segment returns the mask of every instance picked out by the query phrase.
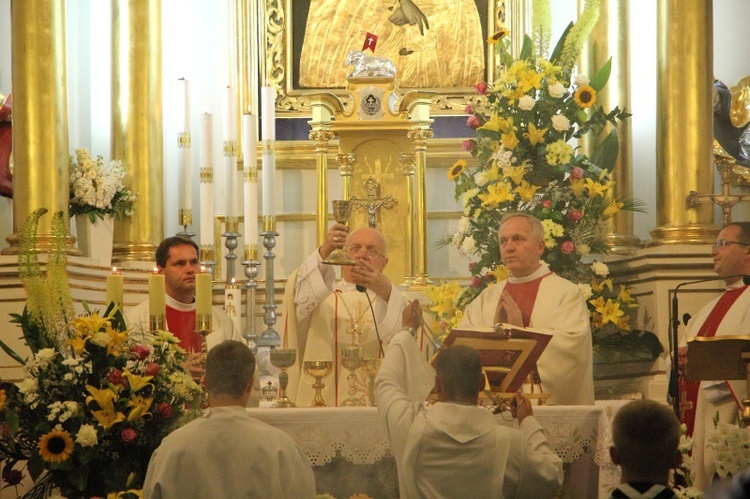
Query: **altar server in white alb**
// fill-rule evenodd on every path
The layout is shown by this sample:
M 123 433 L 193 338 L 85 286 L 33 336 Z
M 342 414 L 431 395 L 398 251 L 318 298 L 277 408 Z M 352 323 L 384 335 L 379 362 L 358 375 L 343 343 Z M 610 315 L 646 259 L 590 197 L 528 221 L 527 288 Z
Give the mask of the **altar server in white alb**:
M 308 405 L 314 398 L 313 380 L 308 378 L 303 371 L 304 361 L 334 361 L 333 374 L 324 380 L 326 387 L 321 394 L 328 405 L 341 405 L 349 396 L 350 385 L 347 377 L 350 372 L 341 365 L 341 348 L 358 343 L 362 346 L 365 358 L 378 358 L 382 348 L 401 327 L 401 313 L 405 305 L 403 296 L 383 272 L 388 262 L 386 240 L 380 232 L 372 228 L 364 227 L 352 231 L 344 224 L 334 224 L 329 230 L 323 243 L 289 278 L 284 299 L 286 312 L 283 328 L 283 347 L 297 349 L 298 361 L 289 371 L 288 395 L 298 407 Z M 337 248 L 343 248 L 357 264 L 353 266 L 341 266 L 343 279 L 336 279 L 336 266 L 321 263 Z M 363 401 L 368 393 L 368 380 L 359 371 L 354 386 L 354 397 Z M 377 330 L 373 325 L 373 312 L 377 322 Z M 372 304 L 371 312 L 368 297 Z
M 466 309 L 459 328 L 488 327 L 501 323 L 530 328 L 553 336 L 538 362 L 537 367 L 542 391 L 550 394 L 548 404 L 587 405 L 594 403 L 592 343 L 589 314 L 583 294 L 577 285 L 555 274 L 540 259 L 545 249 L 544 230 L 540 221 L 531 215 L 520 213 L 514 213 L 505 216 L 501 221 L 498 235 L 501 260 L 510 273 L 508 278 L 485 289 Z
M 255 357 L 247 347 L 239 342 L 225 341 L 209 351 L 206 361 L 206 383 L 209 396 L 209 407 L 201 418 L 192 421 L 168 435 L 153 454 L 150 460 L 143 488 L 143 497 L 148 499 L 175 498 L 314 498 L 316 493 L 314 476 L 308 459 L 290 436 L 278 429 L 249 416 L 245 408 L 253 387 Z
M 742 277 L 732 277 L 739 275 L 750 275 L 750 222 L 734 222 L 725 226 L 718 235 L 712 251 L 713 269 L 719 277 L 725 280 L 726 287 L 722 295 L 704 306 L 688 324 L 685 333 L 685 340 L 697 336 L 706 337 L 728 335 L 750 335 L 750 287 L 744 284 Z M 681 384 L 681 393 L 685 392 L 686 400 L 691 403 L 692 409 L 685 408 L 682 422 L 686 424 L 688 435 L 693 434 L 693 469 L 696 473 L 695 485 L 702 490 L 709 485 L 714 473 L 714 450 L 706 446 L 706 434 L 714 428 L 712 418 L 718 413 L 720 422 L 734 423 L 741 406 L 741 402 L 746 396 L 746 385 L 744 380 L 731 381 L 718 380 L 714 381 L 688 381 Z M 680 352 L 680 366 L 683 373 L 689 359 L 685 357 L 689 349 L 683 342 Z
M 485 387 L 481 359 L 477 350 L 465 345 L 452 346 L 438 353 L 435 370 L 426 362 L 409 331 L 400 331 L 392 339 L 375 381 L 375 389 L 378 412 L 386 427 L 392 451 L 397 463 L 400 497 L 409 499 L 430 498 L 554 498 L 563 483 L 562 459 L 553 450 L 548 435 L 534 417 L 530 401 L 519 393 L 513 399 L 511 413 L 519 422 L 519 429 L 498 424 L 492 412 L 487 408 L 477 406 L 479 392 Z M 419 303 L 415 300 L 404 313 L 404 326 L 419 326 Z M 439 400 L 432 406 L 425 408 L 424 400 L 433 387 Z

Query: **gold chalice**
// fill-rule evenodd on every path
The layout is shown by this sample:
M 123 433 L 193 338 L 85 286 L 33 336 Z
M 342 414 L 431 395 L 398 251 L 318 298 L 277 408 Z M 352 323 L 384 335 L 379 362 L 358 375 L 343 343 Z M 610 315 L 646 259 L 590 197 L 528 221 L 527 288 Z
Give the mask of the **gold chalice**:
M 279 377 L 280 395 L 273 407 L 282 408 L 297 407 L 286 395 L 286 390 L 288 383 L 288 376 L 286 369 L 294 365 L 296 361 L 297 349 L 279 348 L 273 348 L 270 352 L 270 359 L 272 365 L 280 369 Z
M 342 365 L 350 372 L 347 377 L 350 386 L 349 391 L 349 396 L 342 404 L 342 406 L 361 406 L 365 404 L 355 397 L 356 389 L 356 370 L 362 365 L 363 352 L 363 348 L 359 346 L 348 346 L 341 349 L 341 357 Z
M 332 372 L 333 362 L 331 361 L 325 361 L 315 360 L 313 361 L 304 361 L 304 369 L 305 373 L 315 378 L 315 383 L 312 385 L 315 390 L 315 395 L 313 400 L 307 407 L 328 407 L 322 396 L 322 389 L 326 387 L 322 380 Z
M 375 406 L 374 387 L 374 381 L 380 366 L 382 358 L 364 358 L 362 361 L 361 368 L 368 378 L 368 406 Z
M 337 222 L 343 224 L 348 224 L 349 219 L 351 212 L 351 202 L 344 200 L 332 200 L 333 211 L 333 215 Z M 321 263 L 335 265 L 356 265 L 356 263 L 348 254 L 345 250 L 338 248 L 331 252 L 331 254 Z

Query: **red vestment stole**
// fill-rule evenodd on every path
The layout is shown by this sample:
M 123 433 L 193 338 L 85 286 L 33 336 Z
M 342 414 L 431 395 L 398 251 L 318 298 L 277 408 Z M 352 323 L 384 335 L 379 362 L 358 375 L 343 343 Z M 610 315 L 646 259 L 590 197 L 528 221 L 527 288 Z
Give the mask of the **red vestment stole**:
M 703 337 L 711 337 L 715 336 L 719 325 L 724 318 L 729 309 L 745 290 L 747 285 L 740 288 L 725 291 L 716 304 L 705 321 L 700 328 L 696 336 Z M 685 400 L 692 404 L 689 409 L 684 408 L 683 411 L 682 423 L 686 424 L 687 429 L 686 436 L 692 436 L 695 422 L 697 398 L 700 386 L 700 381 L 688 381 L 682 376 L 679 377 L 679 392 L 686 395 Z
M 166 319 L 169 331 L 178 338 L 180 346 L 188 352 L 202 352 L 202 337 L 196 331 L 196 316 L 195 311 L 181 311 L 173 308 L 168 305 L 166 307 Z

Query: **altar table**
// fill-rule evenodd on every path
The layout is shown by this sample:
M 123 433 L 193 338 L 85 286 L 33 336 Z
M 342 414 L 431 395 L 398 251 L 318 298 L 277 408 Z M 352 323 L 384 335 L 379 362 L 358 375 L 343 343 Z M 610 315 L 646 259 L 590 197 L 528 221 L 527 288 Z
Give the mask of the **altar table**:
M 396 468 L 382 424 L 374 407 L 340 408 L 247 409 L 250 415 L 282 430 L 294 438 L 308 457 L 315 471 L 318 493 L 330 493 L 338 499 L 347 499 L 354 494 L 365 493 L 374 498 L 397 497 Z M 555 449 L 565 464 L 564 498 L 606 498 L 619 480 L 619 469 L 611 463 L 608 452 L 611 441 L 611 420 L 617 409 L 627 401 L 599 401 L 593 406 L 534 406 L 534 416 L 548 431 Z M 510 417 L 509 413 L 502 413 L 495 416 L 499 424 L 517 427 L 517 421 L 507 421 Z

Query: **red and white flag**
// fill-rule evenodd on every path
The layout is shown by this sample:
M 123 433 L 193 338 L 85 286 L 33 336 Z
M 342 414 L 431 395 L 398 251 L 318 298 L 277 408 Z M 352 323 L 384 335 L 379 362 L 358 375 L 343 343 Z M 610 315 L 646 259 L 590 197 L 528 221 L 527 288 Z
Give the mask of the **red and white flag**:
M 373 34 L 368 32 L 366 36 L 362 50 L 363 51 L 364 51 L 369 48 L 373 53 L 374 53 L 378 37 L 377 36 Z

